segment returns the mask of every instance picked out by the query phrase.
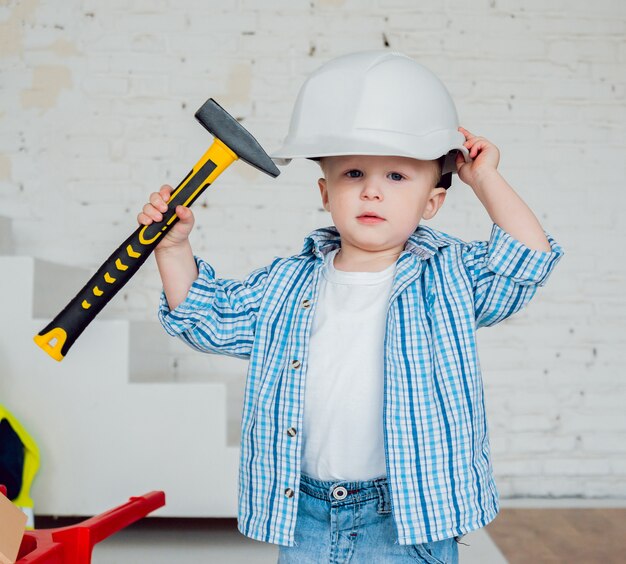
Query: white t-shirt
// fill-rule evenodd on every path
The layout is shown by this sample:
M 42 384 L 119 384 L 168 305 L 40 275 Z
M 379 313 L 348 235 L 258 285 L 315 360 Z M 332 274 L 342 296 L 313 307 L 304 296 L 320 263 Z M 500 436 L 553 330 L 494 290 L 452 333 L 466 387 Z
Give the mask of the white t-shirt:
M 395 269 L 395 263 L 381 272 L 350 272 L 335 270 L 333 263 L 337 250 L 326 255 L 311 333 L 304 410 L 302 471 L 309 476 L 323 480 L 369 480 L 386 475 L 383 429 L 383 407 L 384 341 L 387 310 Z

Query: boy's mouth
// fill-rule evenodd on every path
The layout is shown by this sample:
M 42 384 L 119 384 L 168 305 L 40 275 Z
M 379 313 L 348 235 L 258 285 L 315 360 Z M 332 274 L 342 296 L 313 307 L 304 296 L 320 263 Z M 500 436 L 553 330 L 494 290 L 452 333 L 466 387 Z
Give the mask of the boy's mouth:
M 382 217 L 373 212 L 365 212 L 357 217 L 357 221 L 362 223 L 373 224 L 379 223 L 385 221 Z

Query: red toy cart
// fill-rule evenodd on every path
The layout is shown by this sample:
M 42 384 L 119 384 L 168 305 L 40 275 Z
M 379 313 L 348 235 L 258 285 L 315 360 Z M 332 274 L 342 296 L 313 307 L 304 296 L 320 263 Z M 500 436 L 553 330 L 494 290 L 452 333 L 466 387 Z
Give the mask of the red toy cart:
M 101 514 L 83 521 L 75 525 L 57 528 L 26 531 L 21 544 L 17 559 L 16 564 L 90 564 L 94 545 L 145 516 L 156 509 L 165 505 L 165 494 L 161 491 L 153 491 L 139 497 L 133 497 L 126 503 Z

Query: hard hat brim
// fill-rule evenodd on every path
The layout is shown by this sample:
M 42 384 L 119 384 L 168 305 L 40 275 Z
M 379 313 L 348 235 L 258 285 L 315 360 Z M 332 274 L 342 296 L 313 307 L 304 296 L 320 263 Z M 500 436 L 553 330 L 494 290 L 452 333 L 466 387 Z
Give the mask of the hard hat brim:
M 466 162 L 470 162 L 469 153 L 464 145 L 465 137 L 459 132 L 452 132 L 456 138 L 452 139 L 449 131 L 434 132 L 426 137 L 418 137 L 411 139 L 409 135 L 402 143 L 384 143 L 385 134 L 378 131 L 374 132 L 377 139 L 364 140 L 362 130 L 359 138 L 342 138 L 331 136 L 325 138 L 319 137 L 303 142 L 291 142 L 287 139 L 284 145 L 270 155 L 273 161 L 280 166 L 286 166 L 295 158 L 302 158 L 315 159 L 323 157 L 357 155 L 380 156 L 398 156 L 412 158 L 420 160 L 435 160 L 454 151 L 460 151 L 463 155 Z M 450 172 L 456 173 L 455 159 L 447 158 L 444 164 L 443 174 Z M 399 135 L 396 131 L 392 133 L 392 139 L 397 140 Z

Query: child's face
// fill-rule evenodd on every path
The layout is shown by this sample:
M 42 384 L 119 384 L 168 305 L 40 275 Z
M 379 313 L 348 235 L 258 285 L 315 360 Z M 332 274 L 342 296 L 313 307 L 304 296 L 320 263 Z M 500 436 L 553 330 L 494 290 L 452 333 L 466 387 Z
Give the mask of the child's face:
M 338 156 L 324 158 L 321 164 L 326 176 L 318 181 L 324 208 L 330 212 L 342 239 L 342 247 L 349 245 L 360 250 L 373 252 L 388 251 L 401 252 L 409 236 L 414 232 L 422 218 L 431 219 L 444 202 L 446 192 L 444 188 L 434 188 L 438 179 L 434 177 L 438 171 L 435 161 L 424 161 L 403 157 L 373 156 Z

